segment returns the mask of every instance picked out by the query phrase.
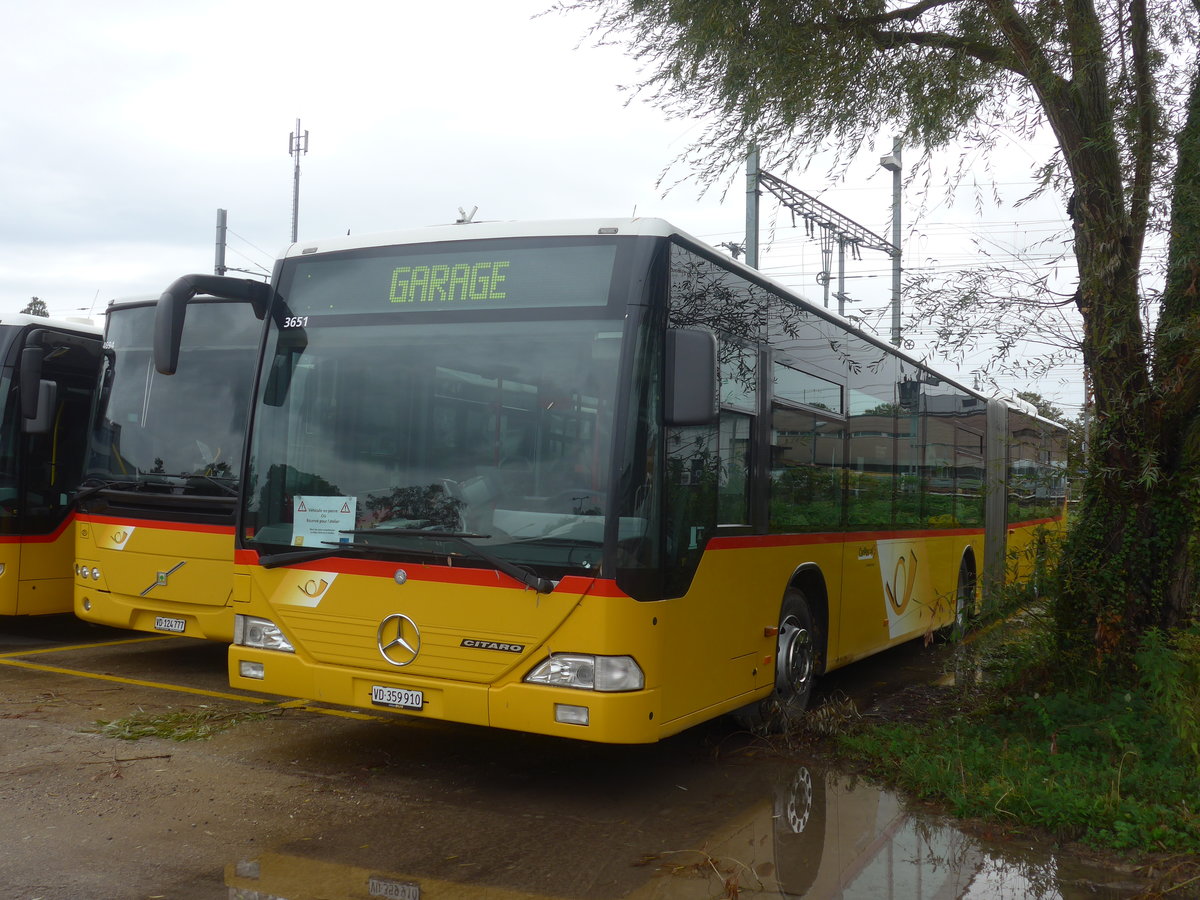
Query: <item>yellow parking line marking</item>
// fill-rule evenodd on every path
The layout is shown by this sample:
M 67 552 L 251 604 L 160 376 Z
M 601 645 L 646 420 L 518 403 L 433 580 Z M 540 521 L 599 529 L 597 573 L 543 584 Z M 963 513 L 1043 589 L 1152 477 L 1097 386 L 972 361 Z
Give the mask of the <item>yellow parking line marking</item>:
M 151 642 L 171 639 L 175 635 L 156 635 L 95 643 L 82 644 L 35 649 L 31 649 L 0 654 L 0 661 L 8 659 L 40 654 L 116 646 L 146 642 Z
M 269 699 L 250 696 L 230 694 L 203 689 L 142 680 L 45 665 L 0 657 L 0 665 L 4 665 L 57 674 L 61 674 L 136 686 L 165 689 L 215 698 L 263 704 L 270 704 L 275 702 Z
M 12 654 L 0 655 L 0 665 L 130 685 L 168 690 L 214 698 L 260 704 L 269 704 L 281 709 L 298 709 L 319 714 L 364 721 L 392 721 L 385 717 L 350 711 L 313 706 L 301 699 L 279 702 L 270 699 L 246 695 L 239 695 L 159 682 L 155 682 L 53 666 L 44 665 L 11 658 Z M 159 640 L 165 637 L 140 638 L 140 640 Z M 133 643 L 137 641 L 116 641 L 111 644 Z M 80 645 L 86 647 L 103 645 Z
M 295 707 L 310 712 L 355 720 L 388 722 L 393 720 L 386 717 L 345 710 L 314 706 L 308 705 L 306 701 L 298 700 Z

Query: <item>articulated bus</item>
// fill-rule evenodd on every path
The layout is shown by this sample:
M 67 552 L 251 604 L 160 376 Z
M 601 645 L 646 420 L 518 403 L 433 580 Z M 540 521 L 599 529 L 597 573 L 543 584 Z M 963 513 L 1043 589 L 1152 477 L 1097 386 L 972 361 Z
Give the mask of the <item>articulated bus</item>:
M 21 314 L 0 317 L 0 592 L 0 616 L 70 613 L 72 592 L 71 565 L 74 536 L 70 526 L 74 492 L 80 479 L 90 405 L 101 359 L 100 331 L 90 325 Z
M 87 460 L 77 513 L 74 610 L 81 619 L 117 627 L 230 642 L 234 633 L 231 601 L 235 514 L 248 405 L 261 322 L 245 303 L 200 296 L 193 301 L 182 339 L 178 374 L 167 378 L 153 368 L 152 349 L 156 308 L 155 300 L 117 301 L 107 308 L 104 364 L 87 441 Z
M 815 676 L 957 621 L 989 577 L 1002 582 L 1010 550 L 1032 547 L 1037 530 L 1060 522 L 1062 438 L 1048 422 L 964 388 L 657 219 L 470 225 L 296 244 L 278 261 L 269 286 L 230 282 L 229 295 L 249 299 L 267 318 L 247 437 L 234 577 L 235 638 L 228 659 L 233 686 L 354 707 L 603 742 L 651 742 L 731 711 L 750 727 L 771 728 L 806 706 Z M 164 292 L 154 354 L 168 370 L 194 285 L 185 277 Z M 1024 480 L 1010 498 L 1006 485 L 1010 453 Z

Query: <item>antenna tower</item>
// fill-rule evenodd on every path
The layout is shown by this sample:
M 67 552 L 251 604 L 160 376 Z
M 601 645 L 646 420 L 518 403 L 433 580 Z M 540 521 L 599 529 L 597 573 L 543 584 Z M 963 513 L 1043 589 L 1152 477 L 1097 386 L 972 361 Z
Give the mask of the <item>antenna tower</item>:
M 301 120 L 297 118 L 294 132 L 289 135 L 289 153 L 294 159 L 293 195 L 292 210 L 291 241 L 295 243 L 298 238 L 298 215 L 300 172 L 300 156 L 308 153 L 309 134 L 307 130 L 301 132 Z

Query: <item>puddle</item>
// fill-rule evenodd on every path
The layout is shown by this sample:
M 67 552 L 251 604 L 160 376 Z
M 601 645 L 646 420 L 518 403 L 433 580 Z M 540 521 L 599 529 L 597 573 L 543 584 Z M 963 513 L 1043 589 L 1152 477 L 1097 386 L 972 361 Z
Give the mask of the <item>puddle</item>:
M 364 812 L 364 821 L 335 827 L 229 863 L 224 873 L 230 900 L 315 900 L 385 897 L 412 900 L 451 898 L 627 898 L 639 900 L 707 900 L 720 897 L 901 898 L 905 900 L 1037 898 L 1114 898 L 1134 896 L 1138 888 L 1114 874 L 1068 865 L 1038 850 L 986 845 L 942 820 L 907 811 L 897 796 L 862 781 L 808 767 L 757 762 L 753 765 L 713 767 L 709 775 L 690 785 L 661 784 L 649 792 L 636 785 L 627 797 L 596 803 L 586 792 L 551 803 L 536 798 L 496 811 L 491 795 L 452 807 L 432 802 L 394 802 L 385 813 Z

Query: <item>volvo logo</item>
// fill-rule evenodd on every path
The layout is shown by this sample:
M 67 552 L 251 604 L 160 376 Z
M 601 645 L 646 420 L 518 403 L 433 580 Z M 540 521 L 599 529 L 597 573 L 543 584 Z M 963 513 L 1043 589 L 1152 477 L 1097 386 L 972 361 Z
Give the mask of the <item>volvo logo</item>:
M 406 666 L 415 661 L 420 649 L 421 640 L 419 630 L 413 620 L 403 614 L 392 614 L 383 619 L 377 631 L 377 646 L 384 659 L 391 664 L 398 667 Z
M 169 576 L 186 564 L 186 561 L 182 561 L 167 571 L 160 571 L 156 573 L 156 581 L 150 585 L 140 593 L 140 596 L 146 596 L 153 589 L 160 586 L 166 586 L 168 583 Z

